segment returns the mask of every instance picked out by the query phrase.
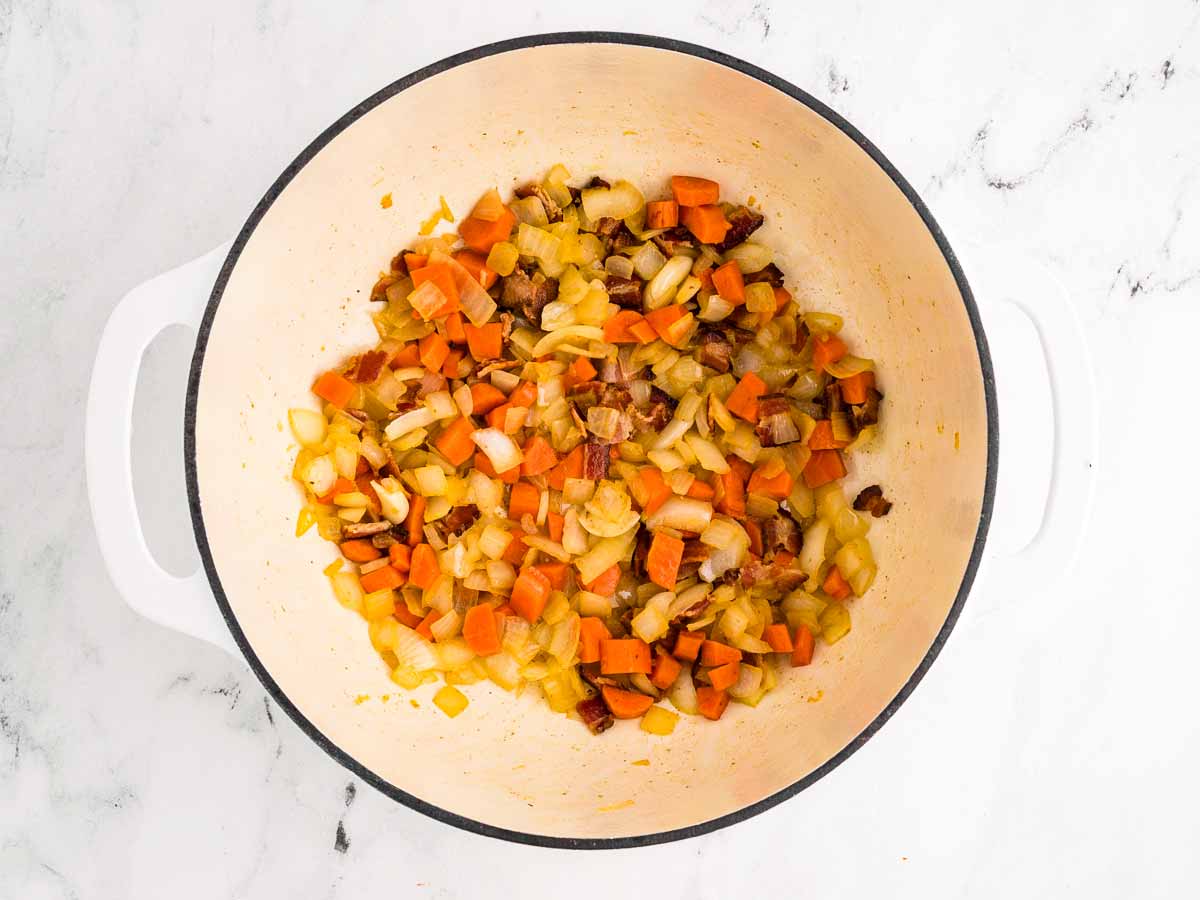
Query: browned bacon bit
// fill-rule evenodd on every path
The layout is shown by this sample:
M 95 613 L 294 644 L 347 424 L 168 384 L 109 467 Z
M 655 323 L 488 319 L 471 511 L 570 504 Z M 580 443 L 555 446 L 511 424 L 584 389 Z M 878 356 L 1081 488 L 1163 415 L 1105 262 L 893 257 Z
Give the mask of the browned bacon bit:
M 643 288 L 643 282 L 637 278 L 624 278 L 614 275 L 610 275 L 606 277 L 605 285 L 610 301 L 624 308 L 641 309 L 643 302 L 642 296 Z
M 477 371 L 477 375 L 482 378 L 494 371 L 522 367 L 525 363 L 520 360 L 499 360 L 485 364 Z
M 350 523 L 345 525 L 343 529 L 343 535 L 347 538 L 359 538 L 371 536 L 383 533 L 389 531 L 392 527 L 390 522 L 384 521 L 369 523 Z
M 853 503 L 853 509 L 860 511 L 866 511 L 876 518 L 886 516 L 892 507 L 892 503 L 884 498 L 880 485 L 871 485 L 860 491 Z
M 557 298 L 558 286 L 557 278 L 545 278 L 539 273 L 532 278 L 519 268 L 511 274 L 503 278 L 500 304 L 517 311 L 532 324 L 540 325 L 542 308 Z
M 582 678 L 595 688 L 598 689 L 604 686 L 615 686 L 619 684 L 618 680 L 610 676 L 602 675 L 600 671 L 600 665 L 598 661 L 592 663 L 580 664 L 580 673 Z
M 808 579 L 805 573 L 796 569 L 783 567 L 775 563 L 767 563 L 752 561 L 740 569 L 740 583 L 747 588 L 762 582 L 769 582 L 776 588 L 784 592 L 792 590 Z
M 635 235 L 634 235 L 622 221 L 612 240 L 612 252 L 619 252 L 624 249 L 634 246 L 640 243 Z
M 405 255 L 413 251 L 405 249 L 401 251 L 394 256 L 390 262 L 390 269 L 392 273 L 400 277 L 407 277 L 409 273 L 405 259 Z
M 852 420 L 855 431 L 861 430 L 865 426 L 879 423 L 879 405 L 883 395 L 873 388 L 868 388 L 866 403 L 851 407 Z
M 622 222 L 621 220 L 613 217 L 601 217 L 595 221 L 595 229 L 598 236 L 610 239 L 614 237 L 620 229 Z
M 514 192 L 519 198 L 536 197 L 541 203 L 544 208 L 549 222 L 554 223 L 562 220 L 562 211 L 541 184 L 532 183 L 517 188 Z
M 398 543 L 398 540 L 389 527 L 389 530 L 372 536 L 371 541 L 372 545 L 378 549 L 387 549 L 394 544 Z
M 676 227 L 654 237 L 653 242 L 668 258 L 679 254 L 681 250 L 694 249 L 695 243 L 690 232 L 685 227 Z
M 713 369 L 722 374 L 730 372 L 733 349 L 732 343 L 719 331 L 710 329 L 702 332 L 699 337 L 699 345 L 696 359 L 703 365 Z
M 398 276 L 392 272 L 387 274 L 381 274 L 379 278 L 373 287 L 369 299 L 372 302 L 387 302 L 387 297 L 386 292 L 389 287 L 398 280 Z
M 473 505 L 455 506 L 438 524 L 442 526 L 446 534 L 459 534 L 473 524 L 480 514 L 477 507 Z
M 597 735 L 611 727 L 614 723 L 614 719 L 600 695 L 580 701 L 577 705 L 577 711 L 584 723 L 592 734 Z
M 364 353 L 360 356 L 351 380 L 361 384 L 371 384 L 377 380 L 384 366 L 388 354 L 384 351 L 372 350 Z
M 774 287 L 784 287 L 784 274 L 774 263 L 770 263 L 758 272 L 744 274 L 743 279 L 745 284 L 749 284 L 763 282 L 771 284 Z
M 724 252 L 742 243 L 756 230 L 764 223 L 764 215 L 743 205 L 734 208 L 725 215 L 730 226 L 723 241 L 716 245 L 717 249 Z
M 366 423 L 369 421 L 370 417 L 364 410 L 355 408 L 348 408 L 344 410 L 347 415 L 361 422 Z
M 802 540 L 800 531 L 794 520 L 789 516 L 777 514 L 763 521 L 762 531 L 764 547 L 769 550 L 785 550 L 793 554 L 799 553 L 802 546 Z
M 761 397 L 758 407 L 758 421 L 756 427 L 756 434 L 763 446 L 779 446 L 800 440 L 801 434 L 790 414 L 790 405 L 788 400 L 780 395 Z
M 664 391 L 652 385 L 647 410 L 640 410 L 635 407 L 630 408 L 634 427 L 638 432 L 651 431 L 659 431 L 669 423 L 673 415 L 677 403 Z
M 611 187 L 610 183 L 598 176 L 593 176 L 585 186 L 585 188 L 604 188 L 606 189 Z
M 610 458 L 608 447 L 590 438 L 584 445 L 583 479 L 597 481 L 607 477 Z

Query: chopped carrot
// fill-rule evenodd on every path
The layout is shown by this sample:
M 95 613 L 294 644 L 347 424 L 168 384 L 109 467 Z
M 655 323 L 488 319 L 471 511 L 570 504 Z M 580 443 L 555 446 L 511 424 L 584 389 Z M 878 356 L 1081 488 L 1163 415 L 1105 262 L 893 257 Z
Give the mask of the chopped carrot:
M 444 309 L 447 314 L 459 309 L 459 294 L 454 279 L 454 272 L 446 262 L 428 263 L 410 274 L 415 288 L 419 287 L 426 282 L 433 282 L 446 298 L 446 304 L 434 315 L 438 318 Z
M 661 532 L 656 532 L 653 537 L 646 561 L 647 575 L 651 581 L 667 590 L 674 589 L 684 549 L 684 541 Z
M 711 720 L 719 720 L 728 706 L 729 700 L 727 693 L 708 686 L 701 686 L 696 689 L 696 693 L 699 712 L 705 717 Z
M 367 562 L 378 559 L 382 556 L 379 550 L 373 546 L 369 540 L 347 540 L 339 545 L 343 556 L 353 562 Z
M 683 317 L 687 311 L 683 304 L 673 304 L 650 312 L 645 315 L 645 320 L 654 330 L 657 334 L 669 343 L 668 336 L 672 335 L 671 326 Z
M 745 301 L 745 289 L 743 277 L 736 261 L 732 260 L 713 270 L 712 275 L 713 285 L 720 297 L 736 305 L 742 305 Z
M 713 688 L 724 691 L 736 683 L 740 674 L 740 662 L 735 661 L 710 669 L 708 673 Z
M 737 662 L 741 660 L 741 651 L 734 647 L 711 640 L 705 640 L 702 646 L 700 654 L 700 661 L 703 666 L 714 667 L 724 665 L 731 662 Z
M 816 488 L 846 476 L 846 470 L 840 454 L 837 450 L 815 450 L 811 455 L 803 471 L 803 476 L 806 486 L 810 488 Z
M 791 663 L 793 667 L 807 666 L 812 662 L 815 642 L 814 635 L 807 626 L 801 625 L 796 629 L 794 639 L 794 649 L 791 659 Z
M 681 224 L 689 229 L 696 238 L 703 243 L 719 243 L 724 240 L 727 232 L 731 226 L 720 207 L 715 205 L 703 205 L 699 206 L 681 208 L 680 216 Z
M 602 639 L 600 643 L 601 667 L 601 674 L 624 674 L 639 673 L 650 674 L 652 670 L 649 645 L 637 638 L 627 638 L 625 639 Z
M 600 641 L 611 638 L 611 633 L 600 617 L 590 616 L 581 618 L 580 623 L 580 663 L 593 663 L 600 661 Z
M 585 589 L 589 592 L 608 597 L 614 594 L 619 583 L 621 575 L 621 569 L 619 564 L 614 564 L 599 575 L 591 582 L 584 585 Z
M 603 328 L 604 340 L 609 343 L 641 343 L 640 339 L 629 331 L 630 326 L 636 323 L 644 321 L 643 316 L 634 310 L 621 310 L 607 321 Z
M 753 519 L 748 519 L 743 523 L 750 540 L 750 544 L 749 549 L 750 553 L 759 558 L 763 557 L 763 543 L 762 530 L 758 521 Z
M 653 704 L 653 698 L 643 694 L 625 690 L 608 685 L 604 685 L 601 690 L 605 704 L 616 719 L 631 719 L 641 717 Z
M 582 383 L 590 381 L 596 377 L 597 371 L 587 356 L 577 356 L 564 375 L 564 388 L 569 389 Z
M 398 588 L 404 584 L 405 577 L 389 565 L 382 567 L 360 576 L 360 583 L 364 592 L 371 593 L 378 591 Z
M 428 264 L 428 254 L 404 253 L 404 259 L 405 265 L 410 274 L 415 270 L 423 267 Z
M 702 177 L 677 175 L 671 177 L 670 181 L 673 196 L 679 207 L 694 207 L 718 203 L 720 192 L 719 183 Z
M 628 326 L 628 333 L 633 337 L 642 345 L 651 343 L 658 338 L 658 334 L 646 319 L 642 319 L 634 322 Z
M 525 567 L 521 570 L 513 586 L 509 602 L 515 612 L 531 624 L 537 621 L 545 607 L 551 591 L 551 583 L 545 574 L 536 568 Z
M 381 516 L 382 507 L 378 496 L 371 485 L 372 477 L 368 474 L 363 474 L 355 479 L 355 484 L 358 492 L 367 497 L 368 503 L 367 509 L 374 515 L 378 517 Z M 364 458 L 360 457 L 360 461 Z
M 461 312 L 452 312 L 443 321 L 443 325 L 447 339 L 452 344 L 462 345 L 466 343 L 465 324 Z
M 780 549 L 776 551 L 773 558 L 775 563 L 781 566 L 786 567 L 790 566 L 795 558 L 795 554 L 787 550 Z
M 547 474 L 547 480 L 550 487 L 555 490 L 563 490 L 566 478 L 581 478 L 583 473 L 584 453 L 582 444 L 571 450 L 564 459 Z
M 660 470 L 655 467 L 645 467 L 639 470 L 639 480 L 645 495 L 645 501 L 642 505 L 644 513 L 648 515 L 653 513 L 668 499 L 672 496 L 672 491 L 663 478 Z
M 422 621 L 422 616 L 414 614 L 409 610 L 406 604 L 402 599 L 395 604 L 394 613 L 395 618 L 408 627 L 414 629 L 418 627 Z
M 489 323 L 478 327 L 466 321 L 463 327 L 468 348 L 473 358 L 479 361 L 498 358 L 502 355 L 502 327 L 500 323 Z
M 715 491 L 712 485 L 697 478 L 692 483 L 689 487 L 686 496 L 696 499 L 703 500 L 713 500 L 715 495 Z
M 838 381 L 843 399 L 846 403 L 854 405 L 865 403 L 868 398 L 869 390 L 874 387 L 875 380 L 873 371 L 868 370 Z
M 417 342 L 410 342 L 400 347 L 388 364 L 394 369 L 408 368 L 420 366 L 419 349 Z
M 662 201 L 653 201 L 646 204 L 646 229 L 675 228 L 679 221 L 679 207 L 677 202 L 673 200 L 666 200 Z
M 406 573 L 410 571 L 411 561 L 411 548 L 405 544 L 398 543 L 390 545 L 388 553 L 390 565 L 398 571 L 402 573 Z
M 520 566 L 528 549 L 524 541 L 524 532 L 519 528 L 515 528 L 510 531 L 511 539 L 500 559 L 514 566 Z
M 313 392 L 322 399 L 339 408 L 344 408 L 353 398 L 357 389 L 355 385 L 338 373 L 330 371 L 323 374 L 317 379 L 312 388 Z
M 542 573 L 548 580 L 553 590 L 563 590 L 566 585 L 568 566 L 567 562 L 553 561 L 555 562 L 538 563 L 533 568 Z
M 431 372 L 439 372 L 449 353 L 449 346 L 447 342 L 440 334 L 433 332 L 420 340 L 419 345 L 421 364 Z
M 490 289 L 499 277 L 495 271 L 486 266 L 486 257 L 471 250 L 460 250 L 453 254 L 453 258 L 486 290 Z
M 524 425 L 528 411 L 527 406 L 516 406 L 511 403 L 505 403 L 489 412 L 486 418 L 490 426 L 511 435 L 516 433 Z M 521 410 L 522 414 L 511 421 L 509 417 L 509 412 L 517 409 Z
M 838 600 L 843 600 L 851 594 L 851 589 L 849 584 L 841 574 L 836 565 L 830 568 L 822 585 L 822 589 L 825 593 Z
M 814 336 L 813 353 L 813 368 L 818 371 L 823 371 L 828 364 L 842 359 L 848 352 L 845 343 L 835 335 L 829 335 L 823 338 Z
M 565 517 L 561 514 L 552 512 L 548 512 L 547 519 L 548 532 L 551 540 L 557 542 L 561 542 L 565 524 Z
M 470 436 L 476 427 L 468 417 L 459 417 L 442 431 L 440 435 L 433 442 L 438 451 L 454 466 L 460 466 L 475 455 L 476 447 Z
M 433 638 L 431 627 L 434 623 L 440 619 L 443 613 L 434 610 L 429 612 L 421 622 L 416 626 L 415 631 L 426 640 L 432 642 Z
M 765 478 L 762 468 L 755 470 L 751 476 L 747 488 L 748 492 L 767 496 L 777 500 L 785 500 L 790 495 L 793 485 L 793 478 L 786 468 L 782 470 L 772 478 Z
M 511 487 L 508 512 L 511 520 L 519 522 L 523 515 L 536 516 L 540 503 L 540 493 L 537 487 L 527 482 L 519 482 Z
M 743 477 L 737 468 L 731 466 L 730 471 L 718 475 L 718 483 L 722 489 L 722 494 L 715 502 L 715 507 L 718 512 L 737 518 L 745 515 L 746 510 L 745 486 Z
M 725 403 L 726 408 L 732 413 L 753 424 L 757 424 L 757 416 L 758 398 L 766 393 L 767 387 L 764 381 L 754 372 L 747 372 L 733 389 Z
M 672 653 L 678 659 L 692 661 L 696 660 L 706 639 L 702 631 L 691 632 L 682 630 L 678 635 Z
M 437 554 L 431 545 L 424 543 L 419 543 L 412 549 L 409 576 L 409 582 L 424 590 L 434 583 L 441 572 Z
M 326 494 L 316 498 L 318 503 L 325 504 L 331 504 L 336 496 L 343 493 L 351 493 L 357 490 L 357 486 L 355 482 L 339 476 L 335 482 L 334 487 Z
M 480 381 L 470 386 L 470 390 L 472 398 L 472 410 L 474 415 L 484 415 L 506 401 L 506 396 L 498 389 L 489 383 Z M 468 331 L 468 339 L 470 336 L 470 331 Z
M 521 474 L 526 477 L 539 475 L 554 467 L 558 462 L 557 455 L 547 440 L 540 434 L 535 434 L 527 440 L 523 450 L 523 461 L 521 465 Z
M 488 215 L 495 214 L 495 219 L 483 218 L 474 211 L 459 224 L 458 232 L 470 249 L 485 255 L 489 252 L 494 244 L 507 239 L 516 223 L 516 216 L 500 200 L 498 193 L 493 189 L 476 205 L 475 210 L 482 212 L 481 207 L 486 204 L 488 208 Z
M 501 651 L 501 642 L 493 609 L 488 604 L 480 604 L 469 609 L 464 616 L 462 627 L 462 635 L 469 648 L 478 656 L 489 656 Z
M 426 498 L 419 494 L 413 494 L 410 499 L 409 513 L 406 518 L 406 528 L 408 533 L 407 542 L 410 546 L 416 546 L 423 541 L 424 515 L 427 504 Z
M 671 655 L 661 651 L 654 660 L 651 682 L 661 690 L 666 690 L 672 685 L 682 670 L 682 665 Z
M 509 396 L 509 401 L 512 405 L 517 406 L 532 407 L 536 401 L 538 395 L 536 385 L 531 382 L 523 381 L 512 392 Z
M 773 652 L 786 653 L 791 653 L 794 648 L 793 642 L 789 634 L 787 624 L 776 623 L 766 626 L 763 631 L 763 639 L 771 648 Z
M 841 449 L 847 446 L 849 442 L 835 439 L 830 419 L 818 420 L 808 442 L 808 447 L 814 450 L 830 450 Z

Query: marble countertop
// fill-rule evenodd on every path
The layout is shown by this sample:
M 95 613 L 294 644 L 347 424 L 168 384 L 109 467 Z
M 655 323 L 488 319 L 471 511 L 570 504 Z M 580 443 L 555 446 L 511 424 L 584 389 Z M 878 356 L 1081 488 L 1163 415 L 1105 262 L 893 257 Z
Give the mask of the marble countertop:
M 770 0 L 604 4 L 586 11 L 520 12 L 512 4 L 246 3 L 60 3 L 0 1 L 0 381 L 0 497 L 0 898 L 480 897 L 553 895 L 715 898 L 772 891 L 818 896 L 1175 897 L 1194 889 L 1194 852 L 1200 841 L 1200 721 L 1193 689 L 1200 679 L 1195 460 L 1197 428 L 1189 413 L 1190 345 L 1200 324 L 1200 6 L 1193 0 L 1137 4 L 793 4 Z M 719 48 L 774 71 L 833 106 L 876 142 L 921 193 L 954 243 L 976 241 L 987 252 L 1038 256 L 1071 293 L 1095 357 L 1103 415 L 1099 496 L 1082 564 L 1062 584 L 1020 584 L 1018 599 L 981 585 L 937 664 L 892 721 L 845 765 L 793 800 L 733 829 L 667 847 L 583 854 L 516 846 L 460 832 L 397 805 L 336 766 L 277 709 L 248 670 L 213 648 L 138 619 L 117 596 L 97 552 L 82 471 L 82 420 L 89 372 L 99 333 L 114 304 L 129 288 L 226 240 L 295 152 L 351 105 L 398 76 L 458 50 L 513 35 L 592 27 L 663 34 Z M 183 504 L 179 403 L 192 336 L 178 329 L 151 347 L 139 400 L 134 460 L 154 550 L 178 572 L 197 565 Z M 1003 472 L 998 533 L 1015 545 L 1037 513 L 1013 501 L 1044 459 Z M 998 350 L 998 370 L 1021 370 L 1020 351 Z

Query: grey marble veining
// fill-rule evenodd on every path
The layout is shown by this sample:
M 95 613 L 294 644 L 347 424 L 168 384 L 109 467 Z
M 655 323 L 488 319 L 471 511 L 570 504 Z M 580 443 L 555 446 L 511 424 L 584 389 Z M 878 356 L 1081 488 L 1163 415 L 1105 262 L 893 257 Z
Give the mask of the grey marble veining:
M 1179 897 L 1190 891 L 1200 827 L 1197 793 L 1200 580 L 1196 571 L 1192 341 L 1200 324 L 1200 4 L 1192 0 L 1117 4 L 794 4 L 771 0 L 635 3 L 536 11 L 495 4 L 73 3 L 0 0 L 0 497 L 0 898 L 531 896 L 566 889 L 574 896 L 720 897 L 782 891 L 812 896 Z M 398 806 L 352 778 L 297 730 L 245 669 L 216 650 L 138 619 L 116 595 L 97 553 L 81 467 L 83 402 L 98 334 L 119 296 L 142 280 L 197 256 L 233 234 L 266 187 L 307 141 L 359 99 L 406 72 L 462 48 L 518 34 L 575 27 L 660 33 L 716 47 L 772 70 L 834 106 L 880 146 L 928 202 L 953 242 L 1044 259 L 1069 291 L 1087 327 L 1102 395 L 1104 456 L 1099 499 L 1085 560 L 1066 586 L 993 599 L 994 616 L 967 615 L 918 692 L 858 755 L 798 798 L 734 829 L 678 845 L 604 854 L 570 854 L 508 845 L 458 832 Z M 135 450 L 157 550 L 184 570 L 196 559 L 185 524 L 177 443 L 187 336 L 151 349 Z M 1005 616 L 1006 604 L 1039 626 L 1017 629 Z

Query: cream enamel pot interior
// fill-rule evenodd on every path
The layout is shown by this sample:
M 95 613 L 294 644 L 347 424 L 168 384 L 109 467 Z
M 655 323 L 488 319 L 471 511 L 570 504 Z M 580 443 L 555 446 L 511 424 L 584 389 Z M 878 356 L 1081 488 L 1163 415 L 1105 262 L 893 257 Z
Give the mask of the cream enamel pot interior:
M 96 480 L 96 457 L 126 441 L 119 488 L 91 485 L 102 549 L 120 590 L 149 616 L 229 646 L 229 634 L 272 695 L 309 735 L 343 764 L 400 802 L 463 828 L 525 842 L 570 848 L 634 845 L 690 836 L 737 821 L 792 795 L 836 766 L 883 724 L 924 673 L 953 626 L 979 564 L 995 486 L 997 418 L 988 351 L 973 300 L 949 245 L 915 193 L 875 148 L 831 110 L 785 82 L 740 61 L 691 45 L 626 35 L 571 34 L 536 37 L 474 50 L 407 77 L 362 103 L 318 138 L 274 184 L 233 245 L 138 290 L 117 310 L 101 349 L 88 420 L 110 395 L 131 400 L 135 362 L 111 373 L 103 359 L 135 354 L 169 321 L 193 322 L 205 308 L 188 396 L 186 461 L 194 523 L 207 575 L 174 580 L 155 567 L 142 543 L 128 478 L 128 430 L 92 440 L 101 423 L 89 421 L 89 484 Z M 853 632 L 808 668 L 793 670 L 757 710 L 733 705 L 720 723 L 684 717 L 672 738 L 653 738 L 628 723 L 594 739 L 578 722 L 553 714 L 530 693 L 515 700 L 487 683 L 469 687 L 470 708 L 451 721 L 429 703 L 434 685 L 417 692 L 418 709 L 389 680 L 358 617 L 337 605 L 321 572 L 337 552 L 315 534 L 292 536 L 301 496 L 288 475 L 296 449 L 285 422 L 288 407 L 314 404 L 308 389 L 315 375 L 375 339 L 366 296 L 377 273 L 444 196 L 462 214 L 486 186 L 508 190 L 559 161 L 575 175 L 624 176 L 656 194 L 672 172 L 703 174 L 720 181 L 724 197 L 757 197 L 768 218 L 757 239 L 771 243 L 801 302 L 846 315 L 852 345 L 878 361 L 886 424 L 875 450 L 853 457 L 848 489 L 881 482 L 896 508 L 871 531 L 881 574 L 869 597 L 853 605 Z

